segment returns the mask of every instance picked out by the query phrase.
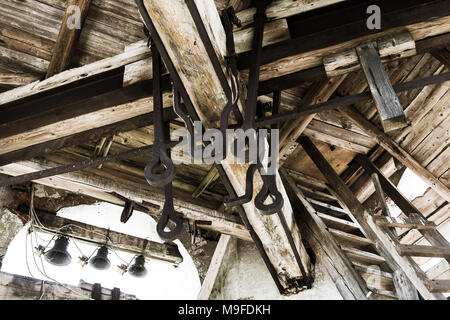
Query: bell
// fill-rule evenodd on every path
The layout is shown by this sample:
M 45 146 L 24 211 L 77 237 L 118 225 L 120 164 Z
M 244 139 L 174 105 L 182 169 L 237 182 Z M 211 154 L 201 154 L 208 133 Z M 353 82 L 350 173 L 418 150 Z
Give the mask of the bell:
M 139 255 L 141 256 L 136 257 L 134 264 L 129 268 L 129 274 L 135 277 L 140 278 L 145 277 L 147 273 L 147 269 L 145 267 L 145 258 L 143 255 Z
M 108 258 L 108 250 L 106 246 L 101 246 L 98 250 L 97 254 L 93 257 L 90 259 L 89 264 L 94 268 L 98 270 L 106 270 L 110 268 L 110 262 Z
M 48 251 L 43 255 L 48 263 L 58 266 L 65 266 L 71 263 L 71 257 L 67 250 L 69 242 L 68 238 L 64 237 L 61 237 L 56 240 L 54 245 L 53 248 Z

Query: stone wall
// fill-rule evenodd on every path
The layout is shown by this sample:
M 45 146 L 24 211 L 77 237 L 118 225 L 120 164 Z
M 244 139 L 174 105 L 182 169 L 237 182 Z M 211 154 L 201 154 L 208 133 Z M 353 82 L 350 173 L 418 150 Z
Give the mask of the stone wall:
M 225 256 L 211 295 L 211 299 L 218 299 L 233 300 L 237 299 L 246 300 L 261 300 L 265 299 L 272 300 L 343 300 L 341 296 L 332 280 L 328 274 L 322 262 L 322 256 L 316 256 L 315 273 L 315 277 L 312 289 L 306 290 L 295 295 L 289 296 L 284 296 L 280 295 L 276 286 L 256 247 L 253 243 L 233 238 L 235 239 L 231 240 Z

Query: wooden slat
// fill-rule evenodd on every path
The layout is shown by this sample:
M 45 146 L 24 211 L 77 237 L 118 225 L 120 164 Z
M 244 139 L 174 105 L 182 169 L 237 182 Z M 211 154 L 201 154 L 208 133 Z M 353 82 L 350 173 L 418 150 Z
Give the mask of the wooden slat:
M 350 232 L 354 231 L 359 230 L 359 226 L 354 223 L 353 222 L 341 219 L 325 214 L 318 212 L 317 214 L 324 222 L 327 226 L 332 228 Z
M 369 246 L 373 245 L 372 241 L 364 237 L 359 236 L 348 233 L 341 230 L 334 229 L 332 228 L 328 228 L 329 232 L 334 235 L 339 242 L 344 244 L 347 246 L 351 246 L 362 249 L 362 248 L 366 248 Z
M 48 68 L 46 77 L 48 78 L 65 70 L 70 66 L 72 56 L 76 47 L 80 35 L 92 0 L 69 0 L 67 3 L 67 7 L 53 51 L 52 59 Z M 75 11 L 75 12 L 67 10 L 73 6 L 78 7 L 79 12 Z M 69 28 L 69 24 L 74 24 L 73 18 L 75 17 L 77 26 Z
M 397 244 L 397 250 L 401 256 L 427 257 L 450 258 L 450 247 L 439 247 L 435 246 L 417 245 L 411 245 Z
M 437 292 L 446 293 L 450 293 L 450 280 L 430 280 L 428 285 L 430 289 L 431 292 Z
M 432 222 L 428 222 L 424 223 L 423 222 L 411 219 L 405 219 L 396 217 L 392 218 L 393 217 L 388 217 L 374 216 L 374 219 L 377 225 L 382 226 L 392 227 L 405 228 L 412 228 L 424 230 L 432 230 L 436 229 L 436 225 Z
M 342 246 L 343 251 L 349 256 L 350 260 L 354 260 L 365 263 L 378 265 L 384 263 L 386 260 L 382 257 L 380 255 L 369 252 L 363 250 L 359 250 L 359 249 Z

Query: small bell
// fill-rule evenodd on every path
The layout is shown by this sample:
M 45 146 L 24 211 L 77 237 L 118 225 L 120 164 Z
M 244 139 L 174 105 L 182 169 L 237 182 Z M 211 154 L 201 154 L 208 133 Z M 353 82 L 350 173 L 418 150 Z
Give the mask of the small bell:
M 68 238 L 64 237 L 61 237 L 56 240 L 54 245 L 53 248 L 48 251 L 44 254 L 46 261 L 53 265 L 60 266 L 65 266 L 71 263 L 71 257 L 67 250 L 69 242 Z
M 140 278 L 145 277 L 147 273 L 147 269 L 145 267 L 145 258 L 143 255 L 139 255 L 141 256 L 136 257 L 134 264 L 129 268 L 129 274 L 135 277 Z
M 101 246 L 98 250 L 97 254 L 93 257 L 90 259 L 89 264 L 94 268 L 98 270 L 105 270 L 109 269 L 111 264 L 108 258 L 108 250 L 106 246 Z

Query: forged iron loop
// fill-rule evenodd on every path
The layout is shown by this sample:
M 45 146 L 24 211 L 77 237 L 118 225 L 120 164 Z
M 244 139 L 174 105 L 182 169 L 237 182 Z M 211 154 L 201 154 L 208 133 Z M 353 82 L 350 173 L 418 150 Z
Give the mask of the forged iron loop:
M 230 207 L 242 205 L 251 201 L 253 197 L 253 183 L 254 175 L 256 171 L 262 165 L 258 164 L 252 164 L 248 169 L 246 175 L 246 190 L 244 195 L 236 198 L 232 199 L 231 200 L 229 196 L 225 196 L 224 201 L 224 206 L 226 207 Z
M 173 200 L 172 183 L 170 183 L 165 186 L 165 201 L 162 212 L 162 215 L 157 224 L 157 232 L 161 239 L 165 241 L 172 241 L 178 238 L 183 230 L 183 219 L 177 215 L 174 209 Z M 169 222 L 175 223 L 175 228 L 169 231 L 165 231 L 165 228 L 168 227 Z
M 155 141 L 153 151 L 153 156 L 151 161 L 145 168 L 144 174 L 147 181 L 151 186 L 161 187 L 167 185 L 175 178 L 176 170 L 174 165 L 168 154 L 167 149 L 168 139 L 164 141 L 164 133 L 163 126 L 164 122 L 163 115 L 163 107 L 161 81 L 162 77 L 161 58 L 157 50 L 156 46 L 152 41 L 152 46 L 153 82 L 154 110 L 154 137 Z M 162 165 L 162 173 L 160 171 Z

